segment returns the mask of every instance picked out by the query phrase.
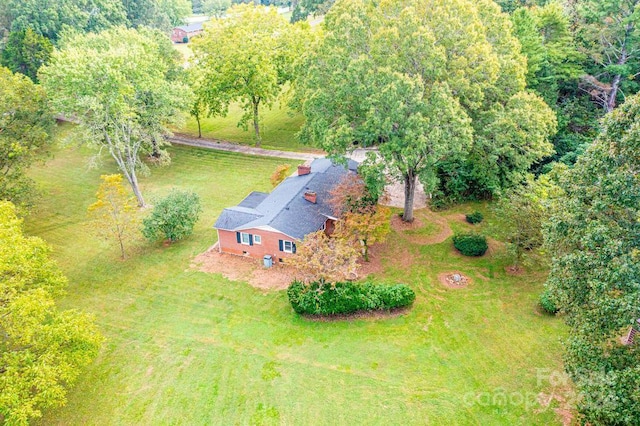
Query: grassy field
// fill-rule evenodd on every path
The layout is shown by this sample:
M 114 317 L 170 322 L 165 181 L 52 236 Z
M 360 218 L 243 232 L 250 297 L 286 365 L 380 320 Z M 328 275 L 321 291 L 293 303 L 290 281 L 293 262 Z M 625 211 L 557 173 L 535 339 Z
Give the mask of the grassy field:
M 219 275 L 201 273 L 190 267 L 192 258 L 216 242 L 211 226 L 222 209 L 240 201 L 250 190 L 269 190 L 269 176 L 280 161 L 188 148 L 172 148 L 173 164 L 143 179 L 142 188 L 150 201 L 174 187 L 194 190 L 201 196 L 204 211 L 193 236 L 168 248 L 141 242 L 128 262 L 118 261 L 116 248 L 96 239 L 86 221 L 86 207 L 92 202 L 101 174 L 115 171 L 107 160 L 99 171 L 87 169 L 88 152 L 81 149 L 59 150 L 52 161 L 32 173 L 46 193 L 38 211 L 26 221 L 26 232 L 41 236 L 53 246 L 55 256 L 70 280 L 68 295 L 59 303 L 65 308 L 79 308 L 94 314 L 107 340 L 98 360 L 83 374 L 66 407 L 47 413 L 41 424 L 327 424 L 401 424 L 546 425 L 558 422 L 553 411 L 533 403 L 539 392 L 549 392 L 549 383 L 539 380 L 539 371 L 560 370 L 560 339 L 566 332 L 560 320 L 537 313 L 535 305 L 544 274 L 535 270 L 517 277 L 505 275 L 505 263 L 499 252 L 477 259 L 464 258 L 452 252 L 450 239 L 441 244 L 422 246 L 409 242 L 402 233 L 392 232 L 383 262 L 385 272 L 375 279 L 410 284 L 417 294 L 416 304 L 408 314 L 393 318 L 316 323 L 294 315 L 283 292 L 261 292 L 242 282 L 230 282 Z M 474 279 L 470 288 L 453 290 L 441 286 L 435 277 L 442 271 L 460 270 Z M 491 214 L 481 205 L 489 219 L 485 229 L 491 230 Z M 455 222 L 454 229 L 465 229 L 466 225 Z
M 261 112 L 261 123 L 262 147 L 268 149 L 299 151 L 313 151 L 314 148 L 299 142 L 295 135 L 304 120 L 300 114 L 294 113 L 285 106 L 277 103 L 270 109 L 262 107 Z M 206 138 L 214 138 L 236 142 L 249 145 L 255 145 L 254 133 L 250 123 L 247 131 L 237 125 L 243 113 L 240 107 L 236 104 L 232 104 L 229 109 L 229 114 L 225 117 L 213 117 L 201 119 L 202 136 Z M 193 117 L 189 117 L 185 127 L 176 131 L 194 136 L 198 136 L 197 123 Z

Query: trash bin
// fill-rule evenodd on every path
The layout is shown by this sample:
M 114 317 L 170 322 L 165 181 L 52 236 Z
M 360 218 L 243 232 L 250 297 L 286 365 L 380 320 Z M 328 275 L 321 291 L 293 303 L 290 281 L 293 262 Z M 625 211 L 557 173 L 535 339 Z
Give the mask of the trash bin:
M 264 267 L 268 268 L 272 267 L 273 262 L 272 257 L 271 255 L 266 255 L 263 257 Z

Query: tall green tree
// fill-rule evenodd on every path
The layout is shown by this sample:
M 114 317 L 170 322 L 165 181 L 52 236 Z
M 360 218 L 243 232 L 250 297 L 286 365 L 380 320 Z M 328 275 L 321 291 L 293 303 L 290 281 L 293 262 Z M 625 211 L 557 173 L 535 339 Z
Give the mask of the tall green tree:
M 640 317 L 640 162 L 640 95 L 635 95 L 605 117 L 601 134 L 561 182 L 566 196 L 559 199 L 544 230 L 546 247 L 552 258 L 552 268 L 546 285 L 556 305 L 564 314 L 571 331 L 566 347 L 565 367 L 582 395 L 578 408 L 583 417 L 582 422 L 590 424 L 635 424 L 640 417 L 640 344 L 623 346 L 619 340 Z
M 384 1 L 377 4 L 356 0 L 346 0 L 335 3 L 325 20 L 325 35 L 302 63 L 296 83 L 297 104 L 306 119 L 300 134 L 303 140 L 320 146 L 331 154 L 341 154 L 358 146 L 377 146 L 393 175 L 405 183 L 404 220 L 413 220 L 413 200 L 418 177 L 432 192 L 439 177 L 447 190 L 463 192 L 451 184 L 452 176 L 463 176 L 461 187 L 470 187 L 472 178 L 484 190 L 493 191 L 519 180 L 532 162 L 552 152 L 547 140 L 554 130 L 555 122 L 552 112 L 539 98 L 524 91 L 525 60 L 519 53 L 517 40 L 511 34 L 510 23 L 494 3 L 487 1 L 474 2 L 462 0 L 457 2 L 410 0 L 400 2 Z M 495 163 L 496 167 L 486 170 L 485 165 Z
M 0 4 L 0 21 L 5 28 L 12 31 L 22 31 L 30 28 L 37 34 L 44 36 L 55 43 L 60 37 L 65 28 L 81 32 L 100 31 L 115 25 L 122 25 L 126 23 L 126 17 L 122 1 L 117 0 L 4 0 Z
M 272 105 L 280 93 L 284 84 L 291 80 L 293 73 L 293 61 L 304 48 L 307 26 L 290 24 L 273 8 L 243 4 L 232 7 L 228 12 L 226 19 L 214 18 L 206 25 L 203 34 L 193 41 L 194 59 L 193 66 L 201 68 L 202 82 L 200 93 L 210 115 L 226 115 L 230 102 L 239 102 L 245 111 L 238 125 L 246 128 L 250 120 L 254 131 L 256 146 L 260 146 L 261 141 L 260 122 L 260 108 Z
M 21 207 L 29 207 L 33 202 L 35 191 L 35 185 L 27 176 L 25 172 L 28 167 L 46 155 L 50 143 L 55 122 L 48 106 L 44 91 L 25 76 L 18 74 L 13 74 L 9 69 L 0 67 L 0 199 L 11 201 Z
M 558 2 L 552 2 L 542 7 L 522 8 L 516 10 L 512 15 L 512 21 L 514 25 L 514 33 L 522 45 L 522 53 L 527 57 L 527 86 L 543 97 L 548 104 L 554 106 L 557 102 L 563 85 L 576 82 L 584 73 L 582 63 L 585 58 L 578 50 L 571 28 L 570 16 Z
M 40 67 L 48 61 L 53 49 L 52 43 L 45 37 L 34 32 L 30 27 L 25 30 L 10 32 L 9 37 L 0 57 L 0 64 L 8 68 L 14 72 L 18 72 L 27 76 L 33 81 L 37 83 L 37 72 Z
M 98 34 L 76 35 L 64 41 L 64 49 L 54 51 L 50 64 L 41 69 L 40 76 L 43 85 L 51 96 L 56 110 L 76 119 L 87 132 L 88 138 L 87 142 L 101 150 L 108 151 L 129 183 L 141 207 L 146 206 L 138 182 L 138 173 L 148 173 L 148 168 L 143 160 L 143 154 L 151 154 L 162 159 L 168 159 L 168 155 L 162 150 L 165 135 L 169 134 L 169 126 L 180 123 L 182 119 L 181 110 L 191 103 L 191 92 L 187 86 L 176 80 L 177 58 L 167 52 L 175 53 L 166 37 L 156 31 L 115 28 Z
M 607 112 L 612 111 L 625 92 L 629 95 L 637 92 L 640 87 L 637 81 L 640 64 L 640 0 L 579 0 L 573 3 L 578 20 L 578 34 L 582 42 L 582 47 L 592 61 L 593 65 L 583 80 L 585 89 Z
M 162 31 L 170 31 L 172 27 L 184 24 L 185 20 L 192 12 L 192 5 L 189 0 L 122 0 L 129 25 L 135 28 L 146 26 L 158 29 Z
M 74 383 L 84 366 L 88 365 L 97 355 L 102 339 L 91 317 L 78 311 L 59 311 L 55 305 L 54 298 L 62 294 L 67 282 L 56 263 L 49 258 L 50 248 L 39 238 L 23 236 L 21 221 L 16 216 L 14 207 L 10 202 L 0 201 L 0 286 L 0 393 L 0 417 L 6 424 L 27 425 L 31 419 L 41 417 L 43 409 L 65 405 L 67 388 Z

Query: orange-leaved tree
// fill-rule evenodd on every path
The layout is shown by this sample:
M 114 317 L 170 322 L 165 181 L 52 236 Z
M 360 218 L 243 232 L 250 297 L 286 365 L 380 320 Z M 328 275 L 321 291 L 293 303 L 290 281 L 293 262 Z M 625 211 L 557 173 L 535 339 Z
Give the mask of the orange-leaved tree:
M 358 261 L 359 253 L 349 241 L 341 238 L 334 238 L 327 236 L 323 230 L 306 235 L 302 243 L 297 247 L 296 254 L 287 261 L 302 273 L 304 279 L 310 281 L 342 281 L 357 278 Z

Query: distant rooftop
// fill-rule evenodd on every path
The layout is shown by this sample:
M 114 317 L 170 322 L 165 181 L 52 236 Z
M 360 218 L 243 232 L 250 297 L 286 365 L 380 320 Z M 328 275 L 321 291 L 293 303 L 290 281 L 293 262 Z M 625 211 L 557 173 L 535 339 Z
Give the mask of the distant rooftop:
M 175 27 L 183 30 L 188 33 L 202 30 L 203 28 L 203 23 L 201 22 L 194 22 L 196 23 L 192 23 Z
M 302 240 L 306 234 L 319 230 L 328 217 L 334 216 L 332 210 L 328 203 L 331 191 L 347 173 L 354 173 L 357 169 L 358 163 L 350 160 L 347 167 L 333 163 L 327 159 L 323 158 L 314 160 L 311 165 L 311 174 L 292 176 L 286 179 L 269 194 L 258 192 L 252 192 L 236 206 L 224 210 L 214 225 L 215 228 L 232 231 L 239 231 L 252 228 L 269 227 L 291 237 Z M 317 203 L 311 203 L 304 198 L 304 194 L 309 191 L 317 193 Z

